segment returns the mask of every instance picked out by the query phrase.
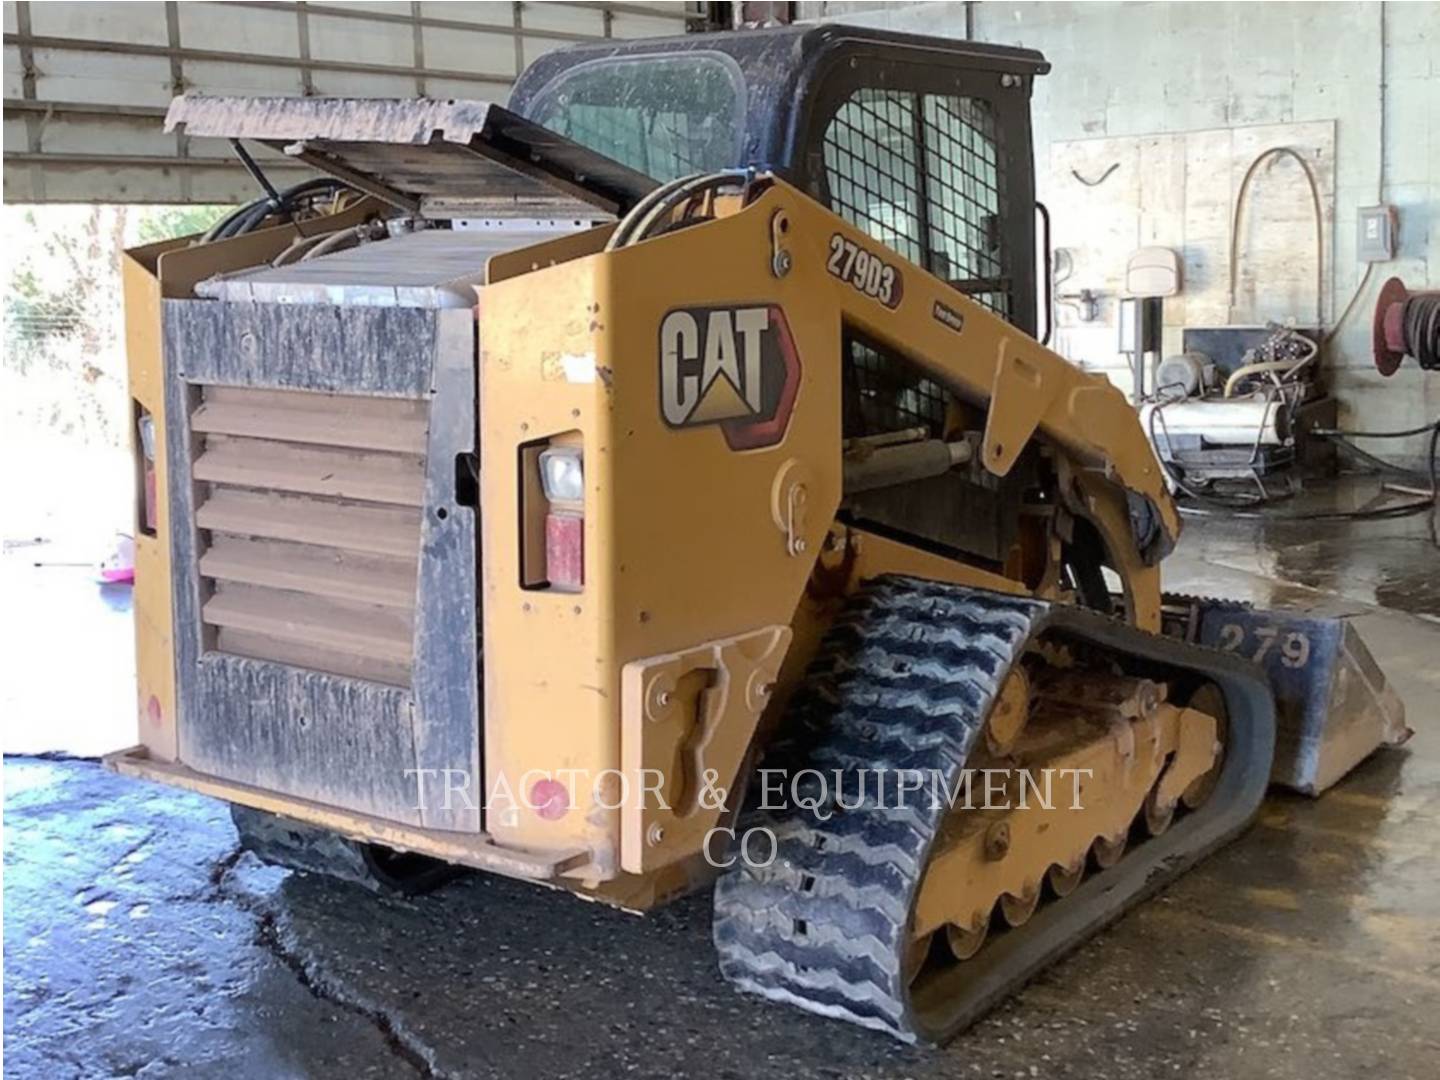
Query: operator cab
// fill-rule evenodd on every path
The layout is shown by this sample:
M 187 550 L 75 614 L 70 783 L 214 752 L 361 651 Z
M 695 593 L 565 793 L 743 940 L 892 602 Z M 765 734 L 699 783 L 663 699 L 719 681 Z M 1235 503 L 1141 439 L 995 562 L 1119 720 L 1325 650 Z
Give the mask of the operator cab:
M 1042 55 L 1030 50 L 829 24 L 570 47 L 547 54 L 530 65 L 513 89 L 512 111 L 658 181 L 745 167 L 772 169 L 856 227 L 1036 337 L 1035 206 L 1030 117 L 1032 80 L 1050 69 Z M 1029 452 L 1003 481 L 979 466 L 865 492 L 845 500 L 841 519 L 950 557 L 965 556 L 1002 568 L 1018 548 L 1022 505 L 1034 478 L 1035 454 Z M 984 425 L 984 411 L 959 401 L 896 347 L 845 327 L 841 360 L 843 436 L 850 451 L 863 454 L 867 440 L 958 439 Z
M 1040 53 L 1029 50 L 830 24 L 576 46 L 546 54 L 528 67 L 513 88 L 511 110 L 662 182 L 693 174 L 748 167 L 773 169 L 857 227 L 1033 335 L 1035 330 L 1035 220 L 1030 108 L 1032 80 L 1050 69 Z

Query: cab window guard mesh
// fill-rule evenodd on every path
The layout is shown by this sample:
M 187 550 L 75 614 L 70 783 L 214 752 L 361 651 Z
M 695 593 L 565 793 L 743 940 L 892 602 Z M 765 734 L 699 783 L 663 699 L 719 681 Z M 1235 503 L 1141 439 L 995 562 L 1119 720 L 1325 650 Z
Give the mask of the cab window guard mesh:
M 944 432 L 949 396 L 944 388 L 924 374 L 919 367 L 895 352 L 847 332 L 842 360 L 843 438 L 854 438 L 920 427 L 926 428 L 930 437 L 940 437 Z
M 982 99 L 899 90 L 866 88 L 855 91 L 837 110 L 824 133 L 823 158 L 831 208 L 856 227 L 944 279 L 1005 318 L 1012 311 L 1007 253 L 1001 240 L 1006 204 L 1001 145 L 993 108 Z

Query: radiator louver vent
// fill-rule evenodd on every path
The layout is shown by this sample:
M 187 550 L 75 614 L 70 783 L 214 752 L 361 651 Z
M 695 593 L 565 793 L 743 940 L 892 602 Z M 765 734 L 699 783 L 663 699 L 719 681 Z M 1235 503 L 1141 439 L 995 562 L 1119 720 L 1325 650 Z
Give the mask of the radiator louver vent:
M 193 466 L 200 537 L 201 612 L 210 649 L 403 686 L 410 683 L 427 421 L 424 401 L 207 386 L 190 421 L 197 446 Z

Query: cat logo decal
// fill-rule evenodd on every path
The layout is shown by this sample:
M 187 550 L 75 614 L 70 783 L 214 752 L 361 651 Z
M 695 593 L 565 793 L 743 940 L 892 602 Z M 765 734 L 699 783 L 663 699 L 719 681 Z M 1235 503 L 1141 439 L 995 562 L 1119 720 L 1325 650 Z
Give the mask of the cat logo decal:
M 667 426 L 677 429 L 718 424 L 732 451 L 772 447 L 783 438 L 799 388 L 801 365 L 784 312 L 775 304 L 735 307 L 682 308 L 669 311 L 660 324 L 660 411 Z

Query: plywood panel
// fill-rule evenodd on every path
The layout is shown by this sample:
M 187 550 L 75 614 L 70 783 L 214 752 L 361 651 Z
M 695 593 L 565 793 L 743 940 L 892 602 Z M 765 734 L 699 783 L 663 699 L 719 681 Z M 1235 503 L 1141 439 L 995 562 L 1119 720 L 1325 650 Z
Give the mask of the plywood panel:
M 1234 304 L 1229 299 L 1230 234 L 1235 202 L 1246 170 L 1259 155 L 1274 147 L 1291 147 L 1309 163 L 1319 189 L 1323 238 L 1320 297 L 1328 301 L 1333 253 L 1335 123 L 1327 121 L 1299 124 L 1273 124 L 1137 136 L 1074 140 L 1052 143 L 1049 166 L 1048 198 L 1054 221 L 1054 246 L 1067 250 L 1073 270 L 1055 291 L 1065 297 L 1086 288 L 1100 295 L 1099 318 L 1084 323 L 1073 300 L 1059 304 L 1056 347 L 1085 367 L 1106 370 L 1117 384 L 1128 389 L 1129 376 L 1117 346 L 1116 312 L 1127 258 L 1137 246 L 1167 246 L 1179 252 L 1183 267 L 1182 292 L 1165 302 L 1166 352 L 1178 351 L 1183 327 L 1262 323 L 1270 319 L 1314 325 L 1317 317 L 1317 267 L 1313 204 L 1301 168 L 1293 160 L 1273 159 L 1258 168 L 1250 187 L 1238 242 L 1237 285 Z

